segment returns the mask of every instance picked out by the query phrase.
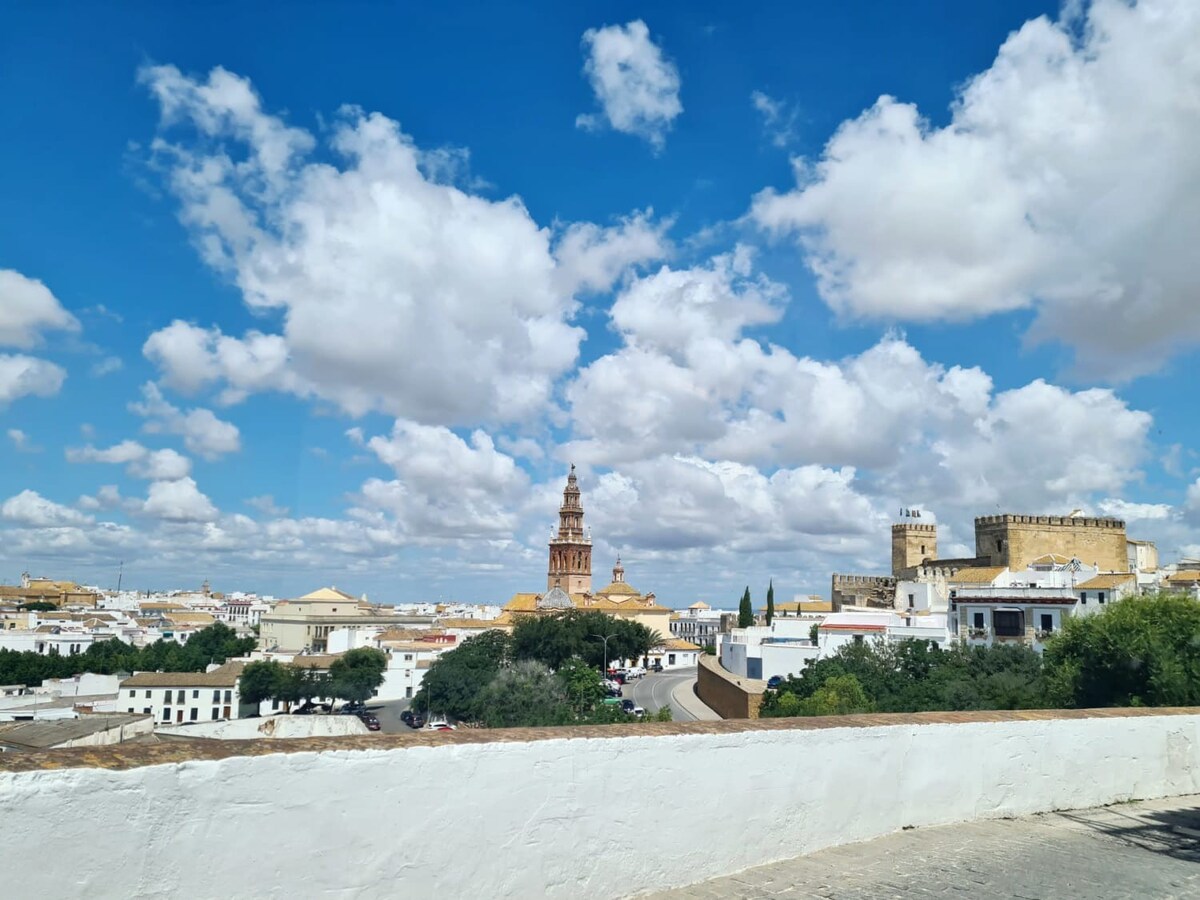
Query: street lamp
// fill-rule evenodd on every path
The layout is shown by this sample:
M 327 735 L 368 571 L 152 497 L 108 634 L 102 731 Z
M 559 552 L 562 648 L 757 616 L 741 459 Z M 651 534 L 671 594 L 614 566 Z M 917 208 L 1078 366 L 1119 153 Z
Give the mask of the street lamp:
M 589 637 L 600 639 L 603 641 L 604 649 L 604 658 L 603 677 L 607 678 L 607 640 L 616 635 L 605 635 L 593 634 Z

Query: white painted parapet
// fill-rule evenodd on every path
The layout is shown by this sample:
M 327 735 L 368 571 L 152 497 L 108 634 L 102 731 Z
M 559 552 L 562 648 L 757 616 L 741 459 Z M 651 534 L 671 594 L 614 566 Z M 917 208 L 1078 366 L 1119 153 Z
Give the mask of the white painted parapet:
M 0 842 L 0 872 L 27 897 L 338 898 L 611 898 L 691 883 L 834 845 L 866 840 L 900 829 L 1200 792 L 1200 710 L 1081 713 L 945 714 L 665 724 L 331 739 L 293 742 L 176 744 L 0 758 L 0 818 L 20 839 Z M 51 862 L 29 849 L 46 845 L 71 849 Z

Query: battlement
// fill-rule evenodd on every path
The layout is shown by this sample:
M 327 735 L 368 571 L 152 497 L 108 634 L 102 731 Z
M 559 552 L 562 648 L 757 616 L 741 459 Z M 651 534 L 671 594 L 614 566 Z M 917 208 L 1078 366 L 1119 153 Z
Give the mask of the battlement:
M 934 535 L 937 533 L 937 524 L 913 523 L 896 523 L 891 526 L 893 533 L 918 533 Z
M 1102 528 L 1124 530 L 1126 523 L 1121 519 L 1102 517 L 1038 516 L 1033 515 L 1000 514 L 975 517 L 975 527 L 1001 524 L 1018 525 Z
M 894 587 L 897 579 L 891 576 L 849 575 L 834 573 L 832 577 L 834 585 L 859 585 L 877 587 Z

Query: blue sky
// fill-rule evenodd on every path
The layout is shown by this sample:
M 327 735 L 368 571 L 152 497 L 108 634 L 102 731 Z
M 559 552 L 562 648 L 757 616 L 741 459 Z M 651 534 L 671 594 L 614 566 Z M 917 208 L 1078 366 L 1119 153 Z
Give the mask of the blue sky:
M 1198 13 L 1182 0 L 1104 3 L 766 4 L 734 16 L 726 4 L 339 5 L 7 8 L 0 12 L 0 85 L 7 107 L 0 160 L 0 579 L 28 570 L 109 585 L 123 560 L 127 582 L 147 589 L 200 583 L 286 595 L 328 582 L 392 602 L 440 598 L 495 602 L 544 582 L 546 539 L 568 462 L 579 464 L 599 581 L 620 551 L 631 582 L 673 604 L 728 603 L 771 578 L 784 595 L 827 591 L 829 572 L 883 568 L 888 523 L 900 506 L 922 506 L 941 521 L 944 550 L 969 545 L 971 517 L 992 512 L 1098 512 L 1125 517 L 1133 534 L 1158 540 L 1165 560 L 1200 553 L 1200 491 L 1193 401 L 1200 316 L 1187 250 L 1199 224 L 1196 108 Z

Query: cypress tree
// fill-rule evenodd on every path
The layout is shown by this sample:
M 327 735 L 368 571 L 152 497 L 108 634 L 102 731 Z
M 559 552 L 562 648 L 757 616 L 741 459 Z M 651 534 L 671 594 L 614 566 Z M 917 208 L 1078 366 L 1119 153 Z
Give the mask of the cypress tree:
M 771 624 L 775 614 L 773 588 L 773 578 L 769 585 L 767 596 L 765 619 L 767 626 Z
M 754 625 L 754 618 L 749 590 L 747 585 L 739 606 L 738 628 L 746 628 Z

